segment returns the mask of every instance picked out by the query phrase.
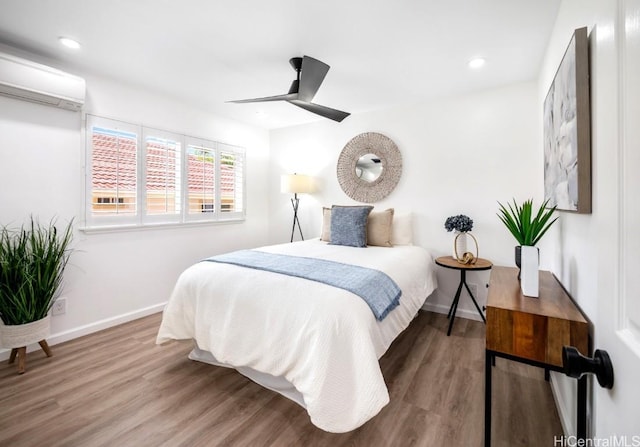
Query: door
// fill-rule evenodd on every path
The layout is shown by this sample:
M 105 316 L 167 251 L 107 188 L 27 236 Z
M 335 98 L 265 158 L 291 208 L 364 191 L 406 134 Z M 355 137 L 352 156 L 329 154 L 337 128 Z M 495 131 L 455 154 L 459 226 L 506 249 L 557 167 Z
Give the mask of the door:
M 608 148 L 600 146 L 594 156 L 601 158 L 596 165 L 598 181 L 595 185 L 599 188 L 598 201 L 602 206 L 598 213 L 598 308 L 594 333 L 595 348 L 600 348 L 609 352 L 614 368 L 615 382 L 612 390 L 601 389 L 594 380 L 594 425 L 592 433 L 595 438 L 617 437 L 616 443 L 606 445 L 640 445 L 640 414 L 638 407 L 640 400 L 640 117 L 640 0 L 618 0 L 617 32 L 621 33 L 615 46 L 618 60 L 617 78 L 618 120 L 612 120 L 617 128 L 612 134 L 617 136 L 618 144 L 613 144 Z M 603 157 L 612 158 L 603 162 Z

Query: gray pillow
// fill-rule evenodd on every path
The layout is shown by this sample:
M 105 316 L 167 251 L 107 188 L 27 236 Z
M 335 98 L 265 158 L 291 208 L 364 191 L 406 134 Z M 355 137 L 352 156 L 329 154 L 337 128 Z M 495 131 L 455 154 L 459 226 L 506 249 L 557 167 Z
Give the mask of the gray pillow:
M 333 205 L 331 211 L 331 245 L 341 245 L 357 247 L 367 247 L 367 223 L 369 214 L 374 206 L 341 206 Z

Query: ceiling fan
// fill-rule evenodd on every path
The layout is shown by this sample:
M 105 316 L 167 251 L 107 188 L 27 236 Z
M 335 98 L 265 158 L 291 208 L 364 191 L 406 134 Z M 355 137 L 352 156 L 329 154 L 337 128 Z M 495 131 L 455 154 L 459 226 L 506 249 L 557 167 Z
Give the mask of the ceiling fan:
M 286 101 L 299 107 L 324 117 L 340 122 L 350 115 L 350 113 L 345 112 L 317 104 L 311 102 L 323 81 L 330 67 L 330 66 L 320 61 L 308 56 L 290 58 L 290 63 L 297 73 L 297 78 L 293 81 L 287 94 L 259 98 L 240 100 L 228 101 L 234 103 L 246 103 L 280 101 Z

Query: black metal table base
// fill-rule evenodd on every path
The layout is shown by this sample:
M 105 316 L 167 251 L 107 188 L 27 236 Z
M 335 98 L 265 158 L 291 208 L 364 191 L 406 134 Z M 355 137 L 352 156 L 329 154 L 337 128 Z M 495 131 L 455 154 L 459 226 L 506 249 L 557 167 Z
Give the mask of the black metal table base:
M 492 397 L 492 366 L 495 366 L 495 358 L 499 357 L 545 369 L 545 380 L 548 380 L 550 370 L 559 372 L 563 372 L 562 368 L 551 365 L 514 356 L 486 349 L 485 354 L 485 406 L 484 447 L 490 447 L 491 443 Z M 585 375 L 578 379 L 577 412 L 577 436 L 578 442 L 583 442 L 586 438 L 586 431 L 587 379 Z M 575 445 L 584 445 L 579 443 Z
M 466 289 L 477 310 L 483 321 L 483 322 L 487 323 L 485 317 L 476 300 L 467 284 L 466 279 L 466 270 L 461 268 L 461 276 L 459 285 L 454 299 L 449 310 L 448 315 L 448 319 L 450 320 L 447 335 L 448 336 L 450 335 L 457 310 L 458 305 L 460 298 L 463 285 Z

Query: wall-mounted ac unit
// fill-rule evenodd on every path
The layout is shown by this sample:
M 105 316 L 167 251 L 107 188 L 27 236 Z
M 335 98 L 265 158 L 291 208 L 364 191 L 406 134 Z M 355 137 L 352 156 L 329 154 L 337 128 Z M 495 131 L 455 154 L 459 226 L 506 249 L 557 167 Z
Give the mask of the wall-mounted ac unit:
M 84 103 L 86 86 L 84 79 L 47 66 L 9 55 L 4 53 L 0 53 L 0 94 L 6 96 L 75 111 L 80 111 Z

